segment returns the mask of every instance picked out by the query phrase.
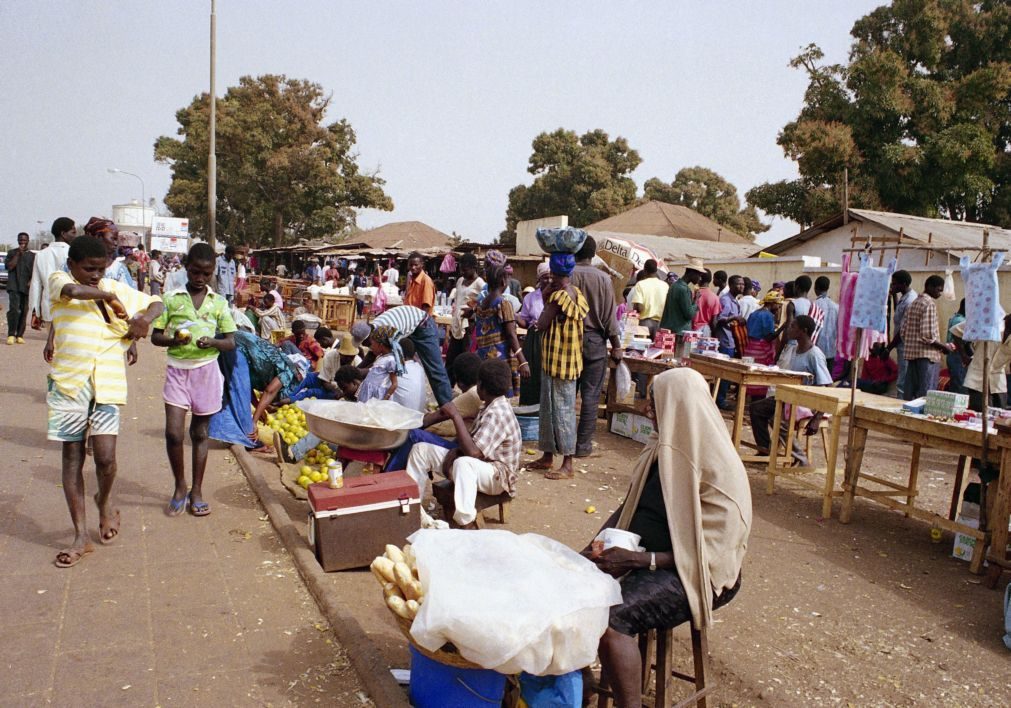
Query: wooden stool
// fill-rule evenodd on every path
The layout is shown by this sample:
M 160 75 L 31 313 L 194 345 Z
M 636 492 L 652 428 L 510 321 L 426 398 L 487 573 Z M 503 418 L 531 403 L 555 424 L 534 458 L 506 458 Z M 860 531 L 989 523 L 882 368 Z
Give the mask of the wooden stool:
M 511 496 L 504 492 L 495 496 L 478 492 L 475 502 L 475 507 L 477 511 L 475 522 L 479 529 L 484 528 L 483 510 L 493 506 L 498 506 L 499 518 L 499 524 L 508 524 L 509 508 L 511 501 Z M 452 480 L 444 480 L 433 482 L 433 494 L 443 509 L 444 520 L 453 525 L 453 518 L 455 511 L 454 490 L 455 486 Z
M 642 693 L 644 698 L 649 693 L 650 685 L 654 683 L 654 708 L 683 708 L 692 704 L 705 708 L 707 695 L 714 686 L 707 686 L 706 681 L 708 650 L 706 630 L 699 630 L 690 625 L 694 670 L 694 675 L 689 675 L 673 669 L 673 629 L 651 631 L 638 635 L 639 646 L 642 657 Z M 611 708 L 614 692 L 597 684 L 589 689 L 598 696 L 597 708 Z M 694 684 L 695 689 L 692 695 L 674 704 L 674 679 Z M 643 706 L 651 705 L 644 700 Z

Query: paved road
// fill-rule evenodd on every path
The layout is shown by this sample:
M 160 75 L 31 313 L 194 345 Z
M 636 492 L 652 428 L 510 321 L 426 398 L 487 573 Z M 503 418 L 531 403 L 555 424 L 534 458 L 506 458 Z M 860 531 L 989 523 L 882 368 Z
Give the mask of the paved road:
M 140 363 L 129 371 L 130 403 L 124 408 L 118 455 L 119 469 L 115 490 L 122 515 L 122 534 L 113 546 L 96 545 L 96 551 L 71 570 L 53 566 L 56 553 L 73 539 L 61 486 L 59 445 L 46 441 L 44 389 L 47 368 L 41 358 L 42 334 L 30 331 L 27 345 L 0 346 L 3 375 L 0 385 L 0 458 L 6 462 L 0 488 L 0 629 L 0 705 L 307 705 L 321 703 L 351 707 L 367 702 L 358 679 L 305 588 L 228 450 L 212 448 L 204 493 L 214 512 L 208 517 L 166 517 L 162 511 L 172 487 L 163 447 L 163 414 L 160 394 L 165 354 L 142 342 Z M 97 540 L 97 514 L 92 503 L 88 513 L 93 537 Z M 85 472 L 90 493 L 94 490 L 94 471 L 89 459 Z

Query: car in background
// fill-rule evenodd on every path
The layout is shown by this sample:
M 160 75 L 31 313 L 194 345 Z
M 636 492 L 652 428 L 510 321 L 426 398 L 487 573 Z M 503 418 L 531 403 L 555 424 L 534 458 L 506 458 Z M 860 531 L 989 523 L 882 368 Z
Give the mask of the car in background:
M 8 282 L 8 274 L 5 263 L 6 253 L 0 253 L 0 286 L 1 284 L 5 290 Z

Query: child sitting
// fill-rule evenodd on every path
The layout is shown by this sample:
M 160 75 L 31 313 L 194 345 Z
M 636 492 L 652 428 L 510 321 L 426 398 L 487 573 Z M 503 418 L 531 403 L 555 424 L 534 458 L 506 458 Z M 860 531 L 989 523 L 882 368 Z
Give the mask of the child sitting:
M 479 371 L 478 394 L 484 405 L 474 421 L 472 429 L 468 429 L 467 423 L 451 401 L 442 407 L 443 412 L 453 421 L 456 429 L 458 448 L 451 450 L 429 443 L 418 443 L 413 448 L 407 461 L 407 473 L 418 483 L 419 493 L 423 496 L 429 476 L 437 472 L 442 473 L 454 482 L 454 522 L 464 527 L 473 527 L 477 513 L 475 505 L 477 493 L 514 495 L 522 445 L 521 432 L 509 400 L 504 394 L 512 388 L 512 369 L 503 359 L 493 359 L 482 362 Z
M 86 436 L 92 439 L 98 489 L 94 498 L 99 510 L 100 541 L 104 544 L 112 543 L 120 533 L 120 513 L 113 505 L 111 493 L 116 471 L 116 446 L 120 417 L 119 407 L 127 403 L 127 382 L 124 355 L 131 341 L 146 336 L 152 323 L 162 310 L 161 300 L 104 277 L 107 261 L 105 242 L 97 238 L 81 235 L 70 244 L 67 263 L 69 272 L 58 270 L 48 277 L 54 348 L 43 353 L 51 365 L 46 398 L 48 410 L 47 439 L 62 442 L 62 485 L 75 531 L 74 544 L 56 554 L 55 565 L 61 568 L 74 566 L 93 549 L 86 526 L 83 470 Z
M 285 327 L 285 320 L 284 315 L 280 307 L 275 300 L 275 296 L 269 292 L 262 297 L 262 309 L 253 309 L 258 318 L 259 336 L 270 341 L 273 330 L 283 330 Z
M 315 371 L 324 354 L 323 348 L 320 344 L 313 336 L 309 336 L 306 331 L 306 322 L 302 320 L 293 320 L 291 327 L 292 335 L 285 340 L 290 342 L 296 346 L 301 354 L 307 358 L 310 364 L 310 369 Z
M 415 360 L 415 344 L 410 340 L 405 338 L 400 344 L 403 356 L 404 374 L 398 378 L 398 384 L 395 394 L 391 396 L 392 400 L 407 408 L 424 413 L 427 406 L 427 380 L 424 369 L 420 363 Z
M 224 379 L 217 361 L 220 351 L 232 351 L 235 346 L 233 335 L 236 329 L 227 299 L 213 292 L 208 284 L 214 275 L 216 258 L 213 249 L 205 243 L 197 243 L 190 249 L 186 260 L 187 282 L 185 288 L 165 294 L 165 312 L 154 322 L 153 345 L 168 347 L 168 361 L 163 396 L 165 404 L 165 436 L 170 466 L 175 480 L 174 492 L 166 508 L 166 515 L 179 516 L 188 507 L 193 516 L 207 516 L 211 507 L 202 499 L 202 483 L 206 466 L 208 433 L 211 416 L 222 409 Z M 193 447 L 192 486 L 187 490 L 184 457 L 184 429 L 187 410 L 192 414 L 189 433 Z
M 890 357 L 884 344 L 874 344 L 871 354 L 865 362 L 856 386 L 862 391 L 875 394 L 886 394 L 891 384 L 898 379 L 898 366 Z
M 398 369 L 402 370 L 394 353 L 394 345 L 399 349 L 399 343 L 394 341 L 398 334 L 393 327 L 385 326 L 379 326 L 373 329 L 370 339 L 370 349 L 376 358 L 360 387 L 357 394 L 359 401 L 364 403 L 372 399 L 381 399 L 388 400 L 395 394 L 398 384 Z

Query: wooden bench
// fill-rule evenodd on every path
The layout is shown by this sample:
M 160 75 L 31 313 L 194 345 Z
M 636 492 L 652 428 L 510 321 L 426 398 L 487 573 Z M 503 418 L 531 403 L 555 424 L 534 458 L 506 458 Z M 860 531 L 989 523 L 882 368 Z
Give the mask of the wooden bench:
M 500 525 L 508 523 L 509 507 L 512 497 L 506 492 L 496 495 L 491 495 L 479 492 L 475 501 L 475 507 L 477 511 L 475 522 L 478 528 L 484 528 L 483 510 L 494 506 L 498 507 Z M 445 479 L 433 482 L 433 495 L 442 507 L 444 518 L 450 525 L 455 525 L 453 518 L 455 512 L 454 491 L 454 482 Z

